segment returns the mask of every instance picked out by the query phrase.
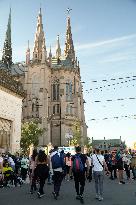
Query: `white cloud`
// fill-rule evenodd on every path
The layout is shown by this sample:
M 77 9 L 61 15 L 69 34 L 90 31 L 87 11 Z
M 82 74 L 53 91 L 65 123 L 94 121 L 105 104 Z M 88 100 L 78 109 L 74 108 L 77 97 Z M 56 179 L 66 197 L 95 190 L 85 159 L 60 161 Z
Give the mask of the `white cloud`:
M 99 63 L 111 63 L 123 61 L 123 62 L 136 60 L 136 58 L 135 53 L 133 53 L 129 52 L 129 51 L 125 53 L 123 51 L 120 53 L 116 53 L 112 55 L 109 55 L 105 58 L 101 60 L 99 60 Z
M 117 43 L 121 42 L 131 39 L 136 38 L 136 34 L 133 34 L 129 35 L 120 37 L 107 40 L 103 41 L 101 41 L 93 43 L 81 44 L 81 45 L 79 44 L 75 45 L 75 47 L 77 50 L 81 50 L 94 48 L 98 48 L 104 46 L 111 46 L 115 44 L 119 44 Z

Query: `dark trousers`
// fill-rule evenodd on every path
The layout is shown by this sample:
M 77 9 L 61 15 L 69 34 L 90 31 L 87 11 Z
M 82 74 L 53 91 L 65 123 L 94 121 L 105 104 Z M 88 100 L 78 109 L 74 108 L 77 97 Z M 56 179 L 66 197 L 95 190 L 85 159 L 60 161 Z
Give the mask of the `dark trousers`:
M 16 166 L 15 164 L 15 173 L 18 174 L 19 174 L 20 166 Z
M 31 184 L 31 191 L 35 190 L 35 192 L 37 188 L 36 185 L 36 177 L 34 176 L 32 176 L 32 177 L 31 181 L 32 179 Z
M 21 169 L 21 174 L 22 180 L 26 180 L 27 174 L 28 169 L 22 168 Z
M 44 194 L 43 188 L 44 188 L 45 181 L 46 179 L 42 177 L 39 177 L 39 192 L 40 194 Z
M 128 180 L 130 177 L 130 170 L 129 165 L 125 164 L 124 165 L 124 166 Z
M 5 186 L 7 186 L 8 182 L 11 181 L 12 186 L 14 184 L 16 187 L 17 185 L 17 179 L 16 175 L 12 174 L 8 175 L 10 176 L 4 176 Z
M 136 168 L 132 168 L 133 178 L 136 179 Z
M 85 173 L 83 172 L 80 172 L 76 173 L 72 173 L 74 174 L 75 188 L 78 196 L 79 194 L 82 195 L 83 195 L 85 183 Z
M 44 194 L 43 190 L 45 182 L 45 181 L 48 177 L 49 169 L 47 165 L 45 164 L 38 164 L 34 172 L 35 177 L 39 179 L 39 187 L 40 185 L 39 190 L 40 194 Z
M 59 193 L 61 185 L 63 178 L 63 173 L 58 171 L 54 171 L 53 179 L 54 183 L 54 193 L 55 191 L 56 195 L 59 195 Z
M 116 169 L 116 165 L 111 165 L 111 169 L 110 170 L 111 174 L 111 178 L 113 178 L 113 171 L 114 173 L 114 178 L 117 178 Z
M 89 173 L 89 178 L 88 176 L 89 183 L 92 179 L 92 166 L 90 166 Z

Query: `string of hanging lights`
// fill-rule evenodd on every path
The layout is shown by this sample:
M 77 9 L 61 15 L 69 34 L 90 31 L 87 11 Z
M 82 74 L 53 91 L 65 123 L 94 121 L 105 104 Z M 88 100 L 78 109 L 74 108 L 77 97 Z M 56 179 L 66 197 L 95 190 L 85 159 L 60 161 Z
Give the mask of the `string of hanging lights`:
M 132 115 L 129 114 L 127 115 L 115 116 L 111 117 L 97 118 L 92 118 L 87 121 L 90 121 L 95 122 L 109 120 L 115 120 L 126 119 L 130 118 L 128 119 L 132 119 L 136 120 L 136 114 L 132 114 Z

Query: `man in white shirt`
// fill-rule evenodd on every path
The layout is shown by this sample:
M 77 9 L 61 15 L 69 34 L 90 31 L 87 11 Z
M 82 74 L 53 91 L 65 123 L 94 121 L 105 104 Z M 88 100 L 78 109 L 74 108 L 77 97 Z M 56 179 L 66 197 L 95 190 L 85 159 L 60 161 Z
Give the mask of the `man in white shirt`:
M 0 169 L 4 168 L 3 167 L 3 159 L 1 151 L 0 153 Z
M 95 182 L 96 198 L 97 199 L 100 201 L 104 200 L 103 199 L 103 175 L 104 169 L 105 167 L 108 173 L 108 169 L 103 155 L 102 156 L 99 149 L 96 149 L 95 152 L 96 153 L 92 155 L 92 157 L 93 171 Z

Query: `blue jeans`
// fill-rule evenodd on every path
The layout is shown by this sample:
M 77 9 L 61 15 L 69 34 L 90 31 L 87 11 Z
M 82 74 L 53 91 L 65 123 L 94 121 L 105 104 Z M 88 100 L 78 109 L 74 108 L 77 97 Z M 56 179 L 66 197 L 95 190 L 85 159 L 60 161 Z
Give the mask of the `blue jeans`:
M 94 174 L 95 186 L 96 194 L 101 195 L 99 196 L 103 196 L 103 177 L 104 179 L 103 175 L 103 171 L 94 171 L 93 174 Z

